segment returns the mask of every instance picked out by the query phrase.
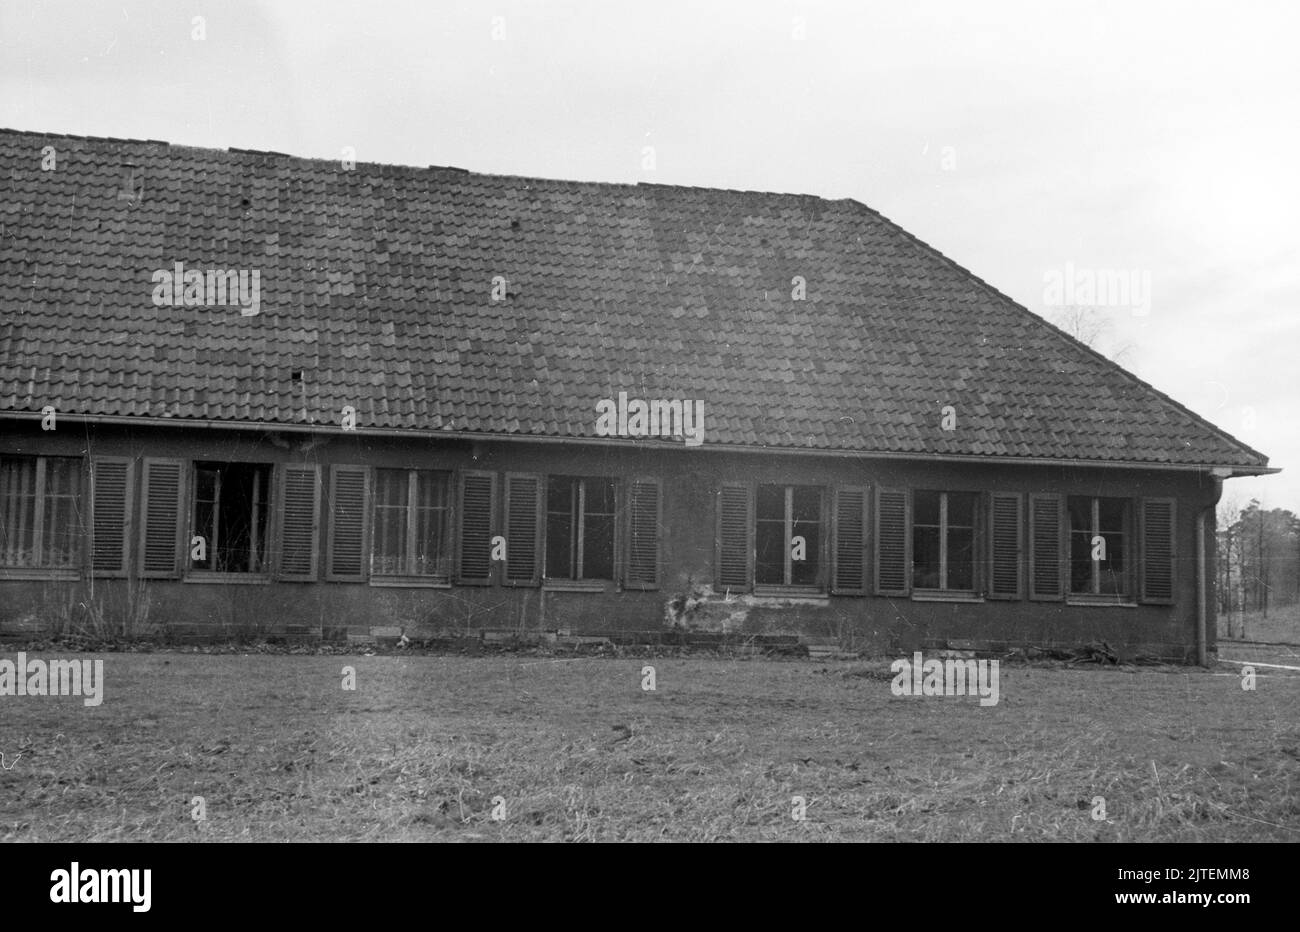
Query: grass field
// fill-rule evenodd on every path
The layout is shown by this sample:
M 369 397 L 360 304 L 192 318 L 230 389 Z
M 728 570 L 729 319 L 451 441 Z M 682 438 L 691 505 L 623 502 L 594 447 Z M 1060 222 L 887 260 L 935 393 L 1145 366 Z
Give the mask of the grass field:
M 1136 669 L 1002 664 L 999 704 L 982 708 L 975 698 L 904 698 L 891 695 L 887 664 L 700 658 L 552 658 L 502 654 L 482 656 L 317 656 L 104 653 L 104 704 L 86 709 L 78 697 L 0 697 L 0 840 L 691 840 L 1300 841 L 1300 674 L 1261 669 L 1256 691 L 1243 691 L 1231 670 Z M 641 690 L 644 664 L 656 666 L 656 691 Z M 356 667 L 356 691 L 341 689 L 343 665 Z M 205 798 L 206 821 L 191 819 L 194 796 Z M 806 820 L 792 819 L 794 796 L 806 799 Z M 1096 797 L 1105 797 L 1106 819 L 1093 819 Z
M 1245 636 L 1252 640 L 1266 642 L 1300 644 L 1300 604 L 1276 606 L 1265 616 L 1259 611 L 1233 614 L 1231 624 L 1233 638 L 1239 638 L 1244 624 Z M 1228 635 L 1228 616 L 1220 616 L 1218 623 L 1218 636 L 1222 638 Z

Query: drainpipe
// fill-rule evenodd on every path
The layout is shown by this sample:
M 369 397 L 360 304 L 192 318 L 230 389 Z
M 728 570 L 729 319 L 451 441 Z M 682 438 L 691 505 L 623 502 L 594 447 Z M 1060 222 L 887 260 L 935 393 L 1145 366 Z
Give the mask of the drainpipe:
M 1223 494 L 1223 480 L 1232 474 L 1230 469 L 1216 468 L 1210 471 L 1214 493 L 1211 502 L 1196 514 L 1197 614 L 1196 642 L 1197 650 L 1197 664 L 1203 667 L 1208 666 L 1208 643 L 1207 634 L 1208 594 L 1211 581 L 1208 575 L 1206 539 L 1207 515 L 1212 514 Z

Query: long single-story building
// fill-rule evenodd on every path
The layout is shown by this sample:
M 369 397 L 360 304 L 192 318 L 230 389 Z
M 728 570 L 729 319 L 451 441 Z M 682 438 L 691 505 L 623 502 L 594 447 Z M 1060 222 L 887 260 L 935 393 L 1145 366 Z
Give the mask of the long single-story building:
M 1265 457 L 1046 322 L 868 207 L 851 200 L 644 184 L 583 183 L 290 157 L 282 154 L 0 130 L 0 635 L 49 628 L 73 606 L 118 604 L 168 626 L 339 634 L 397 625 L 413 636 L 508 631 L 610 635 L 685 630 L 837 640 L 854 649 L 1061 647 L 1104 641 L 1119 651 L 1193 662 L 1213 651 L 1214 511 L 1225 478 L 1272 472 Z

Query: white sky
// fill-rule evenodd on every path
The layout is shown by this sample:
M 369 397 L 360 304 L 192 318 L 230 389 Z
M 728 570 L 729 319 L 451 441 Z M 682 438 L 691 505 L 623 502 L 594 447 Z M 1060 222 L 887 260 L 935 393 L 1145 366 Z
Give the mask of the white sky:
M 784 2 L 356 2 L 4 0 L 0 8 L 0 126 L 35 131 L 161 140 L 190 145 L 263 149 L 334 159 L 350 145 L 363 162 L 452 165 L 478 171 L 597 181 L 640 181 L 851 197 L 872 206 L 1032 310 L 1045 314 L 1044 275 L 1064 268 L 1149 272 L 1153 297 L 1148 316 L 1111 308 L 1111 345 L 1131 344 L 1126 363 L 1136 374 L 1288 468 L 1279 476 L 1231 481 L 1227 495 L 1300 511 L 1300 432 L 1295 425 L 1300 344 L 1300 3 Z M 642 168 L 644 146 L 654 147 L 655 170 Z M 194 16 L 204 17 L 205 39 L 194 40 Z

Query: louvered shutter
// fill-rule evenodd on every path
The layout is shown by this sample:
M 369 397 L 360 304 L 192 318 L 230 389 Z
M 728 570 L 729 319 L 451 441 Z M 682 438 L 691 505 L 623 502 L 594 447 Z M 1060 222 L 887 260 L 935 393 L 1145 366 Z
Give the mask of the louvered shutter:
M 1022 599 L 1022 567 L 1023 533 L 1022 495 L 1010 493 L 995 493 L 990 496 L 989 569 L 989 584 L 987 597 L 995 599 Z
M 1062 546 L 1063 523 L 1061 496 L 1053 494 L 1031 494 L 1030 499 L 1030 559 L 1029 564 L 1030 586 L 1030 598 L 1036 600 L 1060 600 L 1064 596 Z
M 659 480 L 654 478 L 638 478 L 629 483 L 627 514 L 628 538 L 625 572 L 625 589 L 656 589 L 659 584 L 659 531 L 661 519 L 661 488 Z
M 514 586 L 539 585 L 541 573 L 542 490 L 544 482 L 539 475 L 506 473 L 505 480 L 506 537 L 506 558 L 503 579 L 504 584 Z
M 749 486 L 734 484 L 724 484 L 719 495 L 716 564 L 718 588 L 746 590 L 750 585 L 753 555 L 752 534 L 753 524 L 751 492 Z
M 279 539 L 277 575 L 279 579 L 293 581 L 316 581 L 318 574 L 318 542 L 321 482 L 318 466 L 313 465 L 283 465 L 280 469 L 278 516 Z
M 367 467 L 335 465 L 330 470 L 328 552 L 326 578 L 333 581 L 364 582 L 369 572 L 368 521 L 370 486 L 370 471 Z
M 493 567 L 491 559 L 491 541 L 495 525 L 496 495 L 495 474 L 490 472 L 466 471 L 461 474 L 459 499 L 458 582 L 467 585 L 490 585 L 493 580 Z
M 119 577 L 128 575 L 131 527 L 133 523 L 134 483 L 134 459 L 121 457 L 94 457 L 91 461 L 91 510 L 92 554 L 91 567 L 93 575 Z
M 851 595 L 864 594 L 866 587 L 866 534 L 867 490 L 861 487 L 842 487 L 835 490 L 833 517 L 834 563 L 832 593 Z
M 875 555 L 876 594 L 890 596 L 905 596 L 910 592 L 911 534 L 908 494 L 906 490 L 877 489 L 875 516 Z
M 187 465 L 179 460 L 146 458 L 143 462 L 142 498 L 144 503 L 140 545 L 140 576 L 150 578 L 172 578 L 180 575 L 181 555 L 184 549 L 183 535 L 187 525 L 185 510 L 187 500 L 185 496 Z
M 1141 600 L 1147 603 L 1172 604 L 1174 600 L 1174 571 L 1176 554 L 1175 541 L 1175 500 L 1171 498 L 1144 498 L 1141 502 Z

